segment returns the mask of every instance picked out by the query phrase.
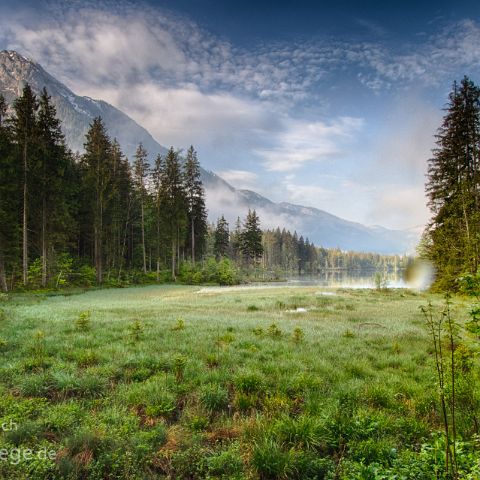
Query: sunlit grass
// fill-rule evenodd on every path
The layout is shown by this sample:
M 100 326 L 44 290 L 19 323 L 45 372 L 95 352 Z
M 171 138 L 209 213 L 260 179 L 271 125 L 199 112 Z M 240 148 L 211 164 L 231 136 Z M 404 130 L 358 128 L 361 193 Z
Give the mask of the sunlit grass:
M 339 455 L 352 462 L 377 461 L 387 466 L 393 462 L 390 451 L 415 450 L 438 425 L 434 379 L 426 332 L 419 307 L 430 300 L 439 305 L 442 298 L 405 291 L 323 290 L 318 288 L 214 289 L 179 286 L 153 286 L 138 288 L 99 290 L 71 296 L 14 296 L 1 304 L 5 314 L 0 323 L 0 337 L 6 341 L 1 348 L 0 384 L 3 394 L 0 403 L 0 422 L 12 418 L 25 428 L 14 438 L 3 432 L 7 445 L 39 445 L 45 443 L 60 453 L 58 461 L 40 464 L 0 462 L 0 473 L 9 478 L 56 478 L 318 478 L 325 472 L 339 471 Z M 294 458 L 289 456 L 294 449 L 299 454 Z

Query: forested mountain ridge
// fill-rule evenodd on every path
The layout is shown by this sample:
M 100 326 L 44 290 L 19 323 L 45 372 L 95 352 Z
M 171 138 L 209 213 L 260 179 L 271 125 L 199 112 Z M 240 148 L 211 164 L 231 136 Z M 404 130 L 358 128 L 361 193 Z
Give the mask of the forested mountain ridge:
M 214 222 L 223 214 L 232 225 L 238 216 L 243 217 L 248 209 L 255 209 L 259 214 L 264 228 L 286 227 L 291 230 L 296 230 L 307 237 L 317 245 L 334 248 L 338 247 L 345 250 L 369 251 L 381 253 L 399 253 L 412 252 L 418 239 L 416 233 L 366 226 L 339 218 L 320 209 L 287 203 L 275 203 L 255 192 L 236 189 L 214 173 L 201 169 L 201 175 L 205 190 L 210 222 Z M 25 83 L 29 83 L 37 94 L 44 87 L 46 87 L 56 108 L 68 146 L 73 150 L 83 152 L 83 146 L 89 126 L 95 117 L 101 116 L 111 138 L 116 138 L 129 159 L 133 159 L 138 144 L 142 143 L 148 153 L 151 163 L 158 153 L 165 154 L 167 150 L 152 137 L 150 133 L 121 111 L 106 102 L 76 95 L 66 86 L 57 80 L 38 64 L 14 51 L 0 51 L 0 92 L 9 104 L 20 94 Z

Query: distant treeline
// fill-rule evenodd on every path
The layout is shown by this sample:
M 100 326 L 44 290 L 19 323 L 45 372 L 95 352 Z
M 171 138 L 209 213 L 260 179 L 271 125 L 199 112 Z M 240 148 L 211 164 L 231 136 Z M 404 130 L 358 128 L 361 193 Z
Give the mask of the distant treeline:
M 262 249 L 263 253 L 259 258 L 260 265 L 267 270 L 278 270 L 284 272 L 289 272 L 314 274 L 321 271 L 330 270 L 373 270 L 392 271 L 407 267 L 412 258 L 406 255 L 384 255 L 373 253 L 345 251 L 338 248 L 324 248 L 315 246 L 310 240 L 284 229 L 278 228 L 274 230 L 264 230 L 262 237 Z M 214 251 L 218 255 L 224 255 L 238 263 L 242 261 L 241 254 L 238 248 L 242 230 L 242 224 L 238 218 L 233 230 L 229 231 L 229 226 L 224 217 L 220 217 L 214 229 Z
M 117 141 L 109 137 L 101 118 L 94 118 L 86 135 L 83 155 L 73 154 L 66 145 L 56 111 L 46 90 L 37 98 L 28 84 L 9 110 L 4 98 L 0 96 L 0 289 L 55 287 L 68 284 L 90 285 L 135 283 L 174 280 L 179 276 L 185 281 L 211 281 L 221 283 L 234 283 L 240 279 L 240 271 L 256 267 L 313 273 L 321 269 L 383 268 L 402 265 L 404 258 L 346 252 L 318 248 L 298 234 L 279 230 L 262 232 L 256 211 L 249 211 L 243 221 L 238 220 L 232 232 L 222 215 L 215 226 L 208 226 L 204 191 L 200 176 L 200 166 L 195 149 L 191 146 L 183 157 L 171 147 L 164 156 L 158 154 L 152 166 L 147 160 L 148 154 L 140 143 L 132 163 L 125 157 Z

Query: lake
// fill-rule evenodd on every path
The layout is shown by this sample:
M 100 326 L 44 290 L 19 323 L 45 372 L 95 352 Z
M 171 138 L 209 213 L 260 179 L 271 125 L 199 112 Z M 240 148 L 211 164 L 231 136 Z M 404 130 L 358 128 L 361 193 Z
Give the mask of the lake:
M 325 271 L 315 275 L 288 276 L 286 283 L 289 285 L 307 286 L 314 285 L 329 287 L 344 288 L 376 288 L 375 277 L 377 272 L 373 270 L 369 271 Z M 399 271 L 386 273 L 380 272 L 385 280 L 387 288 L 409 288 L 403 277 L 403 271 Z

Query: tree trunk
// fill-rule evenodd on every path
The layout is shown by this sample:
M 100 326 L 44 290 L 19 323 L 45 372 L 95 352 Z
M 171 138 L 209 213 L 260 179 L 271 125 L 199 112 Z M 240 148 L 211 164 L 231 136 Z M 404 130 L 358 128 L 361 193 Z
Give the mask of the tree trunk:
M 191 226 L 191 246 L 192 262 L 195 266 L 195 235 L 194 224 L 194 220 L 192 217 Z
M 24 172 L 23 197 L 22 241 L 22 259 L 23 279 L 23 283 L 25 287 L 28 282 L 28 206 L 27 173 L 28 169 L 27 154 L 27 140 L 25 137 L 24 142 L 23 154 Z
M 46 201 L 43 197 L 42 206 L 42 248 L 41 246 L 42 252 L 42 270 L 41 283 L 42 287 L 46 287 L 47 283 L 47 254 L 46 231 Z
M 146 254 L 145 238 L 144 217 L 144 206 L 143 201 L 142 199 L 141 206 L 141 219 L 142 241 L 143 261 L 143 271 L 145 275 L 147 273 Z
M 157 282 L 159 282 L 160 276 L 160 230 L 159 213 L 157 208 L 157 212 L 156 233 L 156 278 Z
M 6 278 L 5 263 L 3 252 L 1 249 L 1 244 L 0 246 L 0 290 L 4 292 L 8 292 L 8 287 Z
M 173 238 L 172 241 L 172 260 L 171 258 L 172 265 L 171 263 L 172 271 L 172 280 L 175 281 L 176 281 L 176 255 L 177 251 L 175 238 Z
M 119 261 L 118 280 L 119 282 L 121 278 L 122 268 L 124 263 L 124 259 L 126 252 L 126 248 L 128 232 L 129 213 L 130 211 L 130 202 L 128 202 L 127 206 L 127 210 L 123 240 Z
M 94 234 L 95 240 L 95 251 L 94 253 L 95 257 L 96 279 L 98 284 L 102 284 L 103 280 L 102 250 L 102 246 L 103 214 L 103 203 L 101 197 L 98 202 L 97 211 L 97 217 L 95 220 Z
M 179 265 L 180 261 L 180 238 L 179 225 L 177 225 L 177 261 L 176 268 L 178 274 Z
M 472 250 L 469 221 L 466 209 L 464 197 L 464 193 L 462 191 L 462 207 L 466 233 L 467 243 L 467 254 L 470 258 L 469 259 L 469 264 L 471 261 L 471 273 L 476 273 L 477 267 L 477 259 L 475 254 Z M 473 254 L 473 258 L 471 257 Z

